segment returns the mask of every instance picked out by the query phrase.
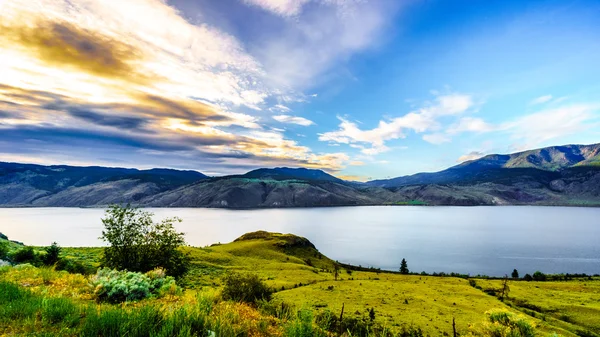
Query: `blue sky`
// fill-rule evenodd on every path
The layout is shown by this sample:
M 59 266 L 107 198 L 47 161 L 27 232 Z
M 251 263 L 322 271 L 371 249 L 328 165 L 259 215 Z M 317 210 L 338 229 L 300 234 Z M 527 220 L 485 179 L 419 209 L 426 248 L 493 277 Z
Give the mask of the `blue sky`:
M 600 3 L 594 1 L 485 1 L 221 0 L 129 0 L 116 4 L 99 1 L 38 0 L 38 6 L 27 6 L 20 1 L 10 0 L 0 3 L 1 36 L 0 41 L 0 136 L 0 161 L 60 164 L 193 169 L 214 175 L 240 173 L 257 167 L 298 166 L 323 169 L 346 179 L 367 180 L 438 170 L 491 153 L 505 153 L 551 145 L 600 142 L 600 99 Z

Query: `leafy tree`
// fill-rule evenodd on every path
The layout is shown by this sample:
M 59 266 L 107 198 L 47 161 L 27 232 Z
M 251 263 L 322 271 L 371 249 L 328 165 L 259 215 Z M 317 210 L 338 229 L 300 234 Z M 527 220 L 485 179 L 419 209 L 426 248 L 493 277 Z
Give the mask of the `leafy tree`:
M 154 222 L 152 218 L 153 214 L 146 211 L 128 206 L 124 207 L 114 205 L 107 209 L 102 221 L 105 227 L 100 238 L 111 245 L 104 249 L 103 262 L 104 266 L 111 268 L 136 272 L 146 272 L 160 267 L 166 270 L 167 275 L 179 277 L 186 273 L 189 268 L 189 258 L 178 249 L 185 245 L 184 234 L 177 232 L 173 226 L 174 222 L 181 222 L 180 218 L 167 218 L 158 223 Z
M 526 281 L 532 281 L 533 279 L 533 278 L 530 274 L 526 274 L 523 279 Z
M 409 274 L 409 270 L 407 265 L 407 261 L 403 258 L 401 262 L 401 265 L 399 270 L 401 274 Z
M 249 303 L 256 303 L 261 300 L 270 301 L 273 291 L 273 290 L 267 286 L 264 282 L 262 282 L 258 276 L 254 274 L 244 274 L 230 273 L 224 277 L 224 287 L 222 293 L 223 299 Z
M 533 275 L 533 277 L 532 277 L 534 281 L 546 281 L 546 275 L 543 273 L 539 271 L 536 271 Z
M 59 260 L 59 258 L 62 248 L 55 242 L 53 242 L 51 246 L 50 246 L 45 249 L 46 253 L 44 257 L 44 264 L 48 265 L 52 265 L 56 264 Z
M 334 277 L 336 281 L 338 280 L 340 268 L 339 263 L 336 261 L 334 264 Z
M 517 279 L 519 278 L 519 274 L 517 270 L 518 269 L 514 269 L 511 275 L 513 279 Z

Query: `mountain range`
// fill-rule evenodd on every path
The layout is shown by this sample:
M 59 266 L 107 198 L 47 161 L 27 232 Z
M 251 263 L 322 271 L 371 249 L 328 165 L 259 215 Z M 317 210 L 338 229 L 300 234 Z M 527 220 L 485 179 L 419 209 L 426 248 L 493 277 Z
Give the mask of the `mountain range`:
M 320 170 L 301 168 L 262 168 L 240 175 L 209 177 L 199 172 L 164 169 L 144 170 L 100 167 L 48 166 L 0 162 L 0 207 L 100 207 L 115 203 L 129 203 L 140 206 L 163 207 L 204 207 L 245 208 L 423 204 L 428 205 L 567 205 L 600 206 L 600 144 L 556 146 L 504 155 L 495 154 L 466 162 L 439 172 L 418 174 L 362 183 L 345 181 Z

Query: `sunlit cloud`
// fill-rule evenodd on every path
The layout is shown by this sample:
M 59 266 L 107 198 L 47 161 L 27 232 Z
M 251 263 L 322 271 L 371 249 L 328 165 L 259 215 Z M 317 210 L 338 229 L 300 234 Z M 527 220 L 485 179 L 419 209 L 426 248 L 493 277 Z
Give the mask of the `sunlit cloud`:
M 16 139 L 27 139 L 28 143 L 19 149 L 24 153 L 29 153 L 34 162 L 37 155 L 62 160 L 59 151 L 68 142 L 74 154 L 84 149 L 97 148 L 85 156 L 101 155 L 141 165 L 155 158 L 171 158 L 172 166 L 225 171 L 243 167 L 278 165 L 317 167 L 332 171 L 342 170 L 348 163 L 349 157 L 343 153 L 314 153 L 311 149 L 285 137 L 279 132 L 265 131 L 260 118 L 251 112 L 265 109 L 271 97 L 283 102 L 301 100 L 304 95 L 285 86 L 278 86 L 261 62 L 250 54 L 236 38 L 207 24 L 191 24 L 175 9 L 162 0 L 99 1 L 38 0 L 30 1 L 7 0 L 0 2 L 0 126 L 1 131 L 0 150 L 14 157 L 11 145 Z M 301 117 L 279 115 L 282 122 L 309 126 L 314 122 Z M 283 114 L 292 111 L 286 105 L 277 104 L 272 107 Z

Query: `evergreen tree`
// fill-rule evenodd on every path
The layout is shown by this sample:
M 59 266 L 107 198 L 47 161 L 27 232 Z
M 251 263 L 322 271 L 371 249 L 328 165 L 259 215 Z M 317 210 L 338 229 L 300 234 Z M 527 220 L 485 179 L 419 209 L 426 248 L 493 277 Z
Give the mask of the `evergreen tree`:
M 518 269 L 514 269 L 511 276 L 513 277 L 511 278 L 517 279 L 519 278 L 519 274 L 517 270 Z
M 403 258 L 401 262 L 401 265 L 399 270 L 401 274 L 409 274 L 409 270 L 407 265 L 407 261 Z
M 45 264 L 50 266 L 55 264 L 58 262 L 61 251 L 62 250 L 60 246 L 55 242 L 53 242 L 51 246 L 45 248 L 46 254 L 43 261 Z

